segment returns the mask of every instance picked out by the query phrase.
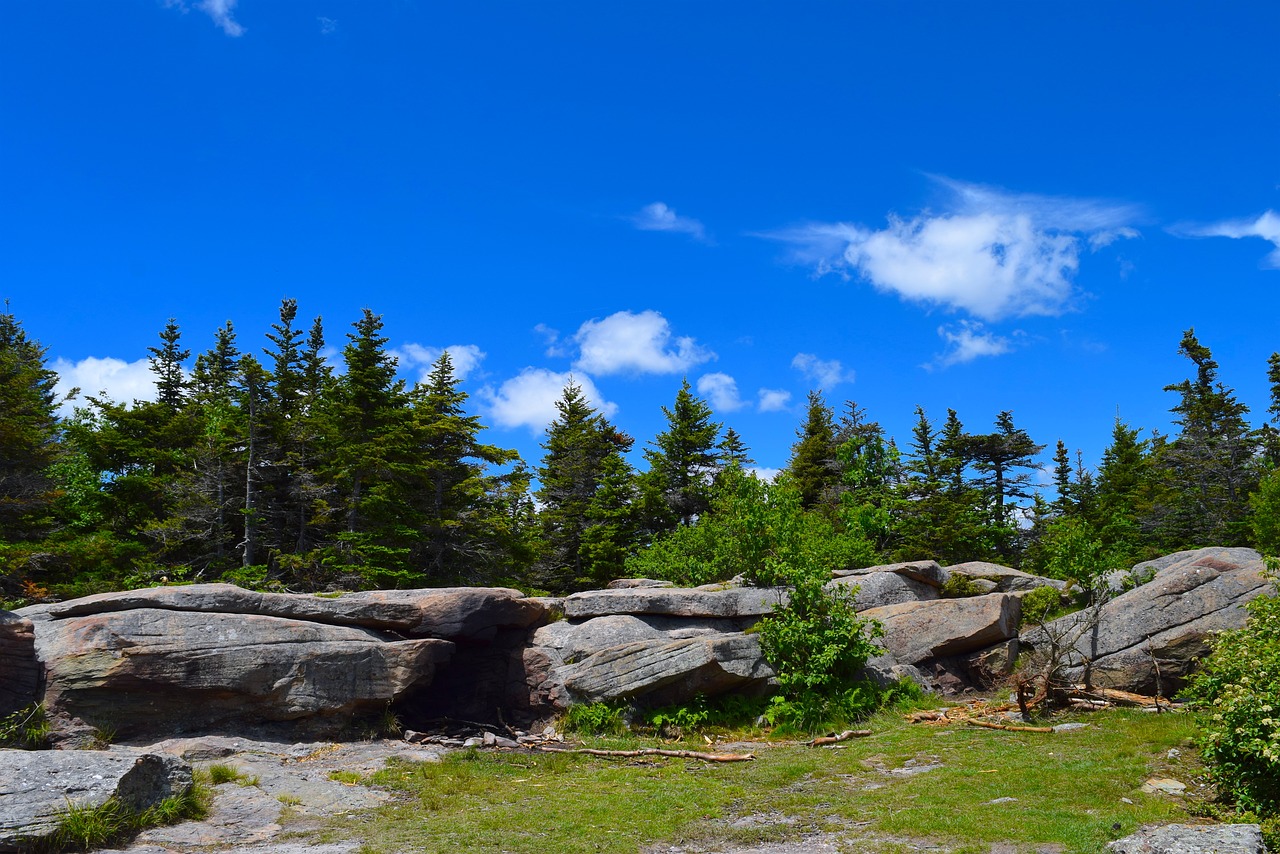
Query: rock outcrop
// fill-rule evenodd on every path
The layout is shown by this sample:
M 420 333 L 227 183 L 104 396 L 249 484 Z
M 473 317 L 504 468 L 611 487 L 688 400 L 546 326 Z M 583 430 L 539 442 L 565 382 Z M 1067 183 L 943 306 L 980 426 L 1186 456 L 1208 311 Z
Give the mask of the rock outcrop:
M 40 670 L 35 654 L 35 641 L 34 628 L 30 620 L 10 612 L 0 610 L 0 717 L 37 702 L 40 679 Z
M 1024 633 L 1020 639 L 1022 646 L 1043 652 L 1055 646 L 1064 648 L 1064 676 L 1074 681 L 1150 694 L 1159 687 L 1167 697 L 1180 688 L 1195 661 L 1208 653 L 1210 637 L 1217 632 L 1242 626 L 1248 616 L 1243 604 L 1270 588 L 1260 554 L 1248 548 L 1207 548 L 1175 554 L 1156 562 L 1152 580 L 1114 598 L 1099 608 L 1076 612 Z
M 182 794 L 192 783 L 191 769 L 186 763 L 171 755 L 114 747 L 111 751 L 36 751 L 0 750 L 0 766 L 6 770 L 0 782 L 0 852 L 28 851 L 54 834 L 69 806 L 98 807 L 113 797 L 127 809 L 138 813 L 167 798 Z
M 1146 828 L 1109 844 L 1107 849 L 1116 854 L 1265 854 L 1265 847 L 1260 826 L 1256 824 L 1200 825 L 1182 825 L 1175 824 Z

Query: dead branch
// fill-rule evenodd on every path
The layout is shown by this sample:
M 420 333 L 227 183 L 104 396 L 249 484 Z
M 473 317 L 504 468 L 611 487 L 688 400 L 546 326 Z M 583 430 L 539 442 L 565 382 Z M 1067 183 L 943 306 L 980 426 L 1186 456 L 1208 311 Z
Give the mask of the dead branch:
M 871 730 L 847 730 L 835 735 L 819 737 L 815 738 L 811 741 L 804 743 L 810 746 L 819 746 L 837 743 L 857 737 L 868 737 L 873 734 Z
M 535 748 L 543 752 L 580 754 L 605 757 L 629 758 L 645 756 L 658 756 L 694 759 L 711 762 L 728 762 L 751 761 L 755 759 L 754 754 L 721 754 L 684 750 L 673 750 L 650 748 L 631 750 L 609 750 L 585 748 L 556 748 L 540 745 Z
M 966 721 L 971 725 L 985 728 L 1009 731 L 1046 733 L 1053 732 L 1052 727 L 1038 727 L 1010 725 L 972 719 Z

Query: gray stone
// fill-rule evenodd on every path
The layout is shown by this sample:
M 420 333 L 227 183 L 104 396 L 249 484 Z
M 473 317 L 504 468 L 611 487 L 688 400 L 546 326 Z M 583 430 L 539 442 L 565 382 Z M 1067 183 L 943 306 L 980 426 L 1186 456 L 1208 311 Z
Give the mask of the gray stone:
M 1081 682 L 1087 677 L 1092 684 L 1148 694 L 1155 693 L 1158 661 L 1162 692 L 1171 696 L 1184 682 L 1195 661 L 1208 653 L 1211 636 L 1221 631 L 1241 627 L 1247 618 L 1244 603 L 1270 589 L 1261 557 L 1252 549 L 1207 548 L 1173 555 L 1152 564 L 1158 568 L 1152 581 L 1118 596 L 1099 608 L 1074 613 L 1022 634 L 1022 644 L 1043 651 L 1055 645 L 1068 647 L 1064 659 L 1066 677 Z
M 263 721 L 307 721 L 328 729 L 344 726 L 352 715 L 377 713 L 408 690 L 430 684 L 436 666 L 449 658 L 455 645 L 435 638 L 387 642 L 371 630 L 252 615 L 142 609 L 103 613 L 36 623 L 36 650 L 46 669 L 45 705 L 51 716 L 112 730 L 122 737 L 208 729 L 226 725 L 250 725 Z
M 947 579 L 947 572 L 933 559 L 872 566 L 863 568 L 833 571 L 832 575 L 836 578 L 871 575 L 879 573 L 893 573 L 935 587 L 940 587 Z
M 862 575 L 851 575 L 838 578 L 828 583 L 828 587 L 835 589 L 857 587 L 854 599 L 856 609 L 860 611 L 872 608 L 909 602 L 934 600 L 940 597 L 937 587 L 896 572 L 883 571 Z
M 0 749 L 0 851 L 28 851 L 31 843 L 48 838 L 57 828 L 60 814 L 65 813 L 69 805 L 97 808 L 113 796 L 129 810 L 140 811 L 186 791 L 192 783 L 191 768 L 176 757 L 142 750 L 115 748 L 109 751 L 27 751 Z
M 984 579 L 995 582 L 1000 592 L 1025 592 L 1041 587 L 1049 586 L 1060 590 L 1066 588 L 1066 583 L 1060 580 L 1044 578 L 1001 565 L 982 561 L 971 561 L 947 567 L 946 572 L 951 575 L 961 575 L 976 579 Z
M 1108 844 L 1109 850 L 1118 854 L 1264 854 L 1265 850 L 1260 826 L 1254 824 L 1209 825 L 1170 825 L 1143 828 L 1134 834 Z
M 787 596 L 785 589 L 744 587 L 722 589 L 644 588 L 589 591 L 573 594 L 565 599 L 565 616 L 572 621 L 619 614 L 646 615 L 663 615 L 698 618 L 731 618 L 767 615 L 780 603 L 785 603 Z
M 609 582 L 606 586 L 607 589 L 664 588 L 671 588 L 675 586 L 673 582 L 668 581 L 643 578 L 628 578 L 626 579 L 617 579 Z
M 899 604 L 866 610 L 861 616 L 881 622 L 885 634 L 880 642 L 899 664 L 918 664 L 933 658 L 961 655 L 986 648 L 1016 636 L 1021 600 L 1008 594 L 992 594 L 984 596 Z
M 259 593 L 227 584 L 199 584 L 107 593 L 21 610 L 19 614 L 38 613 L 57 620 L 123 611 L 147 609 L 209 613 L 228 613 L 276 617 L 339 626 L 354 626 L 395 632 L 413 637 L 488 639 L 501 627 L 530 627 L 547 617 L 547 607 L 539 600 L 527 598 L 518 590 L 503 588 L 443 588 L 345 593 L 340 595 Z
M 692 700 L 697 694 L 712 696 L 730 690 L 764 685 L 774 675 L 765 662 L 756 635 L 733 633 L 714 637 L 666 641 L 638 641 L 604 650 L 554 672 L 549 681 L 564 688 L 553 697 L 559 706 L 575 702 L 606 702 L 624 699 L 658 705 Z
M 0 717 L 38 702 L 40 668 L 35 654 L 33 625 L 30 620 L 9 611 L 0 611 Z

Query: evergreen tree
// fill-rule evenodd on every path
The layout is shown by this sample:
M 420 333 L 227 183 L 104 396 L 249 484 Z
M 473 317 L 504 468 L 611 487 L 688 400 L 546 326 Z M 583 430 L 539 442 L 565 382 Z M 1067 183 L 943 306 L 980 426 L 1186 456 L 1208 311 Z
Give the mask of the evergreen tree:
M 1151 459 L 1148 451 L 1149 441 L 1139 439 L 1140 430 L 1129 426 L 1117 416 L 1113 428 L 1111 442 L 1105 450 L 1098 472 L 1095 507 L 1088 517 L 1104 546 L 1122 563 L 1132 564 L 1141 559 L 1143 538 L 1140 522 L 1150 485 Z
M 1270 401 L 1268 409 L 1271 423 L 1264 425 L 1261 431 L 1261 444 L 1266 456 L 1266 464 L 1271 469 L 1280 469 L 1280 428 L 1280 402 L 1280 352 L 1273 352 L 1268 360 L 1268 377 L 1270 392 Z
M 669 530 L 679 525 L 689 526 L 708 508 L 711 483 L 721 458 L 717 445 L 721 425 L 711 420 L 713 412 L 706 402 L 694 395 L 686 377 L 671 408 L 662 407 L 669 425 L 644 452 L 650 468 L 641 478 L 648 528 L 653 533 Z
M 793 445 L 786 469 L 800 492 L 802 505 L 807 509 L 831 498 L 837 490 L 841 476 L 837 453 L 838 445 L 835 434 L 834 413 L 827 405 L 820 391 L 809 391 L 805 422 L 797 432 L 797 442 Z
M 1060 438 L 1056 444 L 1054 458 L 1054 481 L 1057 497 L 1052 508 L 1060 515 L 1068 514 L 1075 509 L 1074 492 L 1072 481 L 1073 468 L 1069 452 L 1065 443 Z
M 50 469 L 58 456 L 58 425 L 54 391 L 57 375 L 45 366 L 46 349 L 28 337 L 20 324 L 8 310 L 0 314 L 0 544 L 37 538 L 47 532 L 50 522 L 50 509 L 56 493 Z
M 151 370 L 156 376 L 156 384 L 158 395 L 158 403 L 173 410 L 180 408 L 185 400 L 188 384 L 185 374 L 184 364 L 191 352 L 180 347 L 181 334 L 175 318 L 170 318 L 160 334 L 161 346 L 147 348 L 151 354 L 149 358 Z
M 755 463 L 755 460 L 750 457 L 750 450 L 745 444 L 740 435 L 731 427 L 726 429 L 725 434 L 719 446 L 721 461 L 724 468 L 735 465 L 745 468 Z
M 1254 464 L 1255 438 L 1245 418 L 1249 410 L 1217 377 L 1218 366 L 1209 349 L 1200 343 L 1191 328 L 1184 334 L 1178 351 L 1195 365 L 1195 377 L 1164 387 L 1180 397 L 1172 411 L 1181 430 L 1175 439 L 1163 446 L 1157 462 L 1168 493 L 1163 502 L 1154 509 L 1159 538 L 1167 549 L 1209 545 L 1239 545 L 1247 542 L 1247 497 L 1258 481 Z
M 549 426 L 542 446 L 545 452 L 538 476 L 543 554 L 537 568 L 537 582 L 550 589 L 561 591 L 605 582 L 619 575 L 635 540 L 634 519 L 635 490 L 633 473 L 624 456 L 634 441 L 616 429 L 588 403 L 579 385 L 569 382 L 557 404 L 557 417 Z

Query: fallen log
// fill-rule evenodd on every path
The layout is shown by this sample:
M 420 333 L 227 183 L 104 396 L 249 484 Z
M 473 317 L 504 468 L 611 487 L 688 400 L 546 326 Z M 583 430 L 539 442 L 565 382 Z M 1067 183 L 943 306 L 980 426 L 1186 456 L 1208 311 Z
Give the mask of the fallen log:
M 647 756 L 658 756 L 694 759 L 711 762 L 727 762 L 754 761 L 754 754 L 721 754 L 684 750 L 674 750 L 651 748 L 628 750 L 611 750 L 584 748 L 562 748 L 539 745 L 536 749 L 543 752 L 580 754 L 605 757 L 628 758 Z
M 1053 731 L 1052 727 L 1040 727 L 1022 726 L 1003 724 L 973 719 L 969 719 L 967 723 L 974 726 L 1007 731 L 1048 733 Z
M 809 746 L 819 746 L 837 743 L 857 737 L 868 737 L 873 734 L 871 730 L 847 730 L 838 734 L 831 736 L 824 736 L 815 738 L 811 741 L 804 743 Z
M 1119 705 L 1143 707 L 1170 708 L 1173 704 L 1167 698 L 1138 694 L 1117 689 L 1107 688 L 1095 688 L 1088 690 L 1081 688 L 1075 688 L 1068 693 L 1069 698 L 1090 701 L 1106 701 Z

